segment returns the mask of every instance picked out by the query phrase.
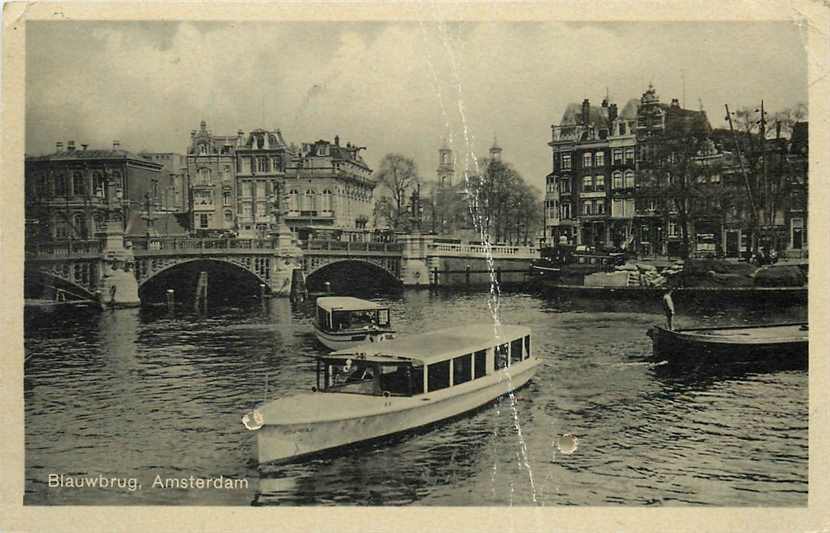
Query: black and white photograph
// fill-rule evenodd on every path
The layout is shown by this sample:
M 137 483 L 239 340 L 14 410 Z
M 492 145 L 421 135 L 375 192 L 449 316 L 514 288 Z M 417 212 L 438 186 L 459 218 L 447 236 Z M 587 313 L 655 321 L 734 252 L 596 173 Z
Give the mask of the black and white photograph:
M 796 14 L 782 20 L 537 20 L 440 16 L 441 7 L 417 3 L 408 17 L 116 18 L 45 16 L 25 21 L 22 153 L 6 183 L 19 188 L 21 340 L 22 398 L 21 502 L 24 508 L 80 506 L 413 507 L 791 508 L 804 510 L 811 501 L 811 371 L 822 346 L 808 341 L 816 320 L 807 321 L 811 243 L 822 237 L 810 214 L 816 118 L 810 83 L 817 77 L 808 46 L 811 21 Z

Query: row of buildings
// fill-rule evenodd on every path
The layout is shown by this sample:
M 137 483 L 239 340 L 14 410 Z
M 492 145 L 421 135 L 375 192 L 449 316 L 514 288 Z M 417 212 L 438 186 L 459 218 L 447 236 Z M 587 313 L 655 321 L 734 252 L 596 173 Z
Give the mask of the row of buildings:
M 111 149 L 89 149 L 85 143 L 76 147 L 75 141 L 57 142 L 55 153 L 38 156 L 27 156 L 25 164 L 27 238 L 37 242 L 92 239 L 102 231 L 107 218 L 120 220 L 127 235 L 233 234 L 264 237 L 274 233 L 280 220 L 284 221 L 295 231 L 322 231 L 333 228 L 363 230 L 371 219 L 374 183 L 371 169 L 359 153 L 366 148 L 348 143 L 342 146 L 338 136 L 331 142 L 322 140 L 297 146 L 287 144 L 279 129 L 269 131 L 261 129 L 229 135 L 214 135 L 203 120 L 198 130 L 192 130 L 187 154 L 142 152 L 135 153 L 122 149 L 118 141 L 114 141 Z
M 789 139 L 779 136 L 769 140 L 766 135 L 735 134 L 727 130 L 713 130 L 704 111 L 684 109 L 676 98 L 668 104 L 662 103 L 651 84 L 639 99 L 629 100 L 622 109 L 605 99 L 596 107 L 587 100 L 567 107 L 560 123 L 552 126 L 552 172 L 546 177 L 544 241 L 548 244 L 567 243 L 600 248 L 622 248 L 646 255 L 682 255 L 687 245 L 691 254 L 737 256 L 762 246 L 799 255 L 807 249 L 807 122 L 795 123 Z

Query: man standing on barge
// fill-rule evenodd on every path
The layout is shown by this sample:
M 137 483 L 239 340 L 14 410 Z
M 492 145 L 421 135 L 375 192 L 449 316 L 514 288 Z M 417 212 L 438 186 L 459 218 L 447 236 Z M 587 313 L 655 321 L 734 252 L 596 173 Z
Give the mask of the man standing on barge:
M 673 318 L 675 311 L 673 300 L 671 295 L 672 293 L 672 289 L 668 287 L 665 291 L 662 301 L 667 321 L 667 327 L 669 330 L 673 330 Z

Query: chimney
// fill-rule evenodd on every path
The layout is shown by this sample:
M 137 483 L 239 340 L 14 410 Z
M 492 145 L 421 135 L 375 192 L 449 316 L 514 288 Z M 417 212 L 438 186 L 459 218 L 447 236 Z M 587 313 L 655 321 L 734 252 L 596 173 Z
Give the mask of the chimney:
M 85 151 L 87 150 L 88 144 L 81 144 L 82 150 Z
M 75 144 L 74 140 L 71 140 L 67 141 L 67 150 L 70 151 L 74 151 L 75 149 Z
M 120 148 L 120 141 L 118 140 L 113 140 L 112 144 L 113 150 L 119 150 Z
M 58 152 L 62 152 L 63 150 L 63 142 L 61 141 L 57 141 L 56 144 L 56 151 Z
M 617 118 L 618 114 L 618 108 L 616 103 L 614 103 L 609 105 L 609 109 L 608 114 L 609 121 L 613 121 Z
M 589 122 L 590 112 L 590 106 L 589 99 L 585 98 L 582 103 L 581 114 L 581 120 L 582 124 L 587 126 Z
M 339 146 L 339 136 L 337 135 L 335 135 L 334 140 L 336 146 Z

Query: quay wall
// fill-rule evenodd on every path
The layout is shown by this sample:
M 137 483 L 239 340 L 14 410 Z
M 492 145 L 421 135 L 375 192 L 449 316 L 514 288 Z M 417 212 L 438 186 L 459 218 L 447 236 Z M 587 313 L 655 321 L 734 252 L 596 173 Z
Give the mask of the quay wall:
M 429 259 L 430 278 L 430 286 L 447 287 L 459 287 L 488 285 L 491 281 L 490 265 L 487 259 L 482 257 L 434 257 Z M 495 258 L 493 262 L 494 276 L 502 285 L 521 284 L 527 282 L 529 278 L 531 259 L 525 258 Z

